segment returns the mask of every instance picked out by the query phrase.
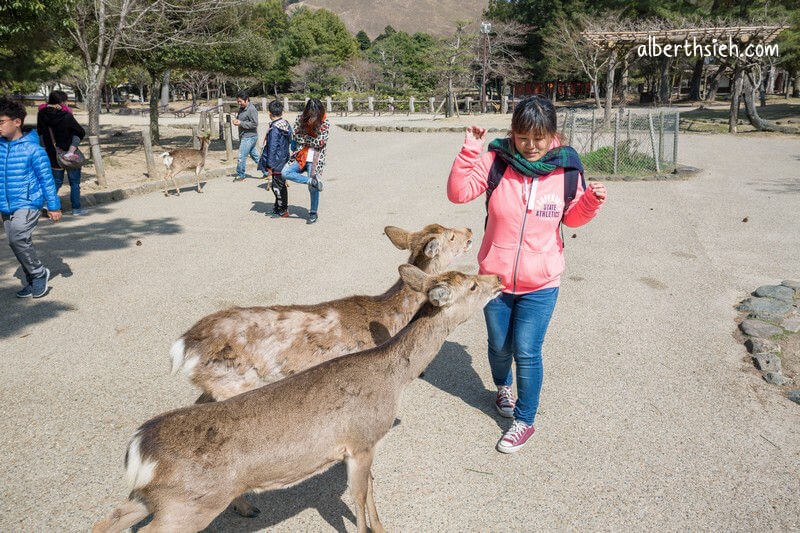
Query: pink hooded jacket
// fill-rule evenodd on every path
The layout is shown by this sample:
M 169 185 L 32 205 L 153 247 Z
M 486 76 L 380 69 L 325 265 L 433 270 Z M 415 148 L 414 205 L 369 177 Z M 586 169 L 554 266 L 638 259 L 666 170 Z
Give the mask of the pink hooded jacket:
M 509 165 L 502 179 L 492 194 L 489 205 L 488 222 L 478 257 L 480 273 L 500 275 L 505 286 L 505 293 L 520 294 L 560 286 L 560 276 L 564 270 L 563 244 L 558 231 L 564 209 L 564 171 L 560 168 L 541 178 L 526 178 Z M 447 192 L 449 200 L 455 203 L 466 203 L 485 193 L 490 168 L 496 156 L 494 152 L 481 153 L 484 142 L 477 140 L 466 140 L 454 162 L 448 179 Z M 599 210 L 603 202 L 590 193 L 584 195 L 583 180 L 579 180 L 577 192 L 563 217 L 564 225 L 578 227 L 590 221 Z M 561 146 L 555 137 L 549 149 Z

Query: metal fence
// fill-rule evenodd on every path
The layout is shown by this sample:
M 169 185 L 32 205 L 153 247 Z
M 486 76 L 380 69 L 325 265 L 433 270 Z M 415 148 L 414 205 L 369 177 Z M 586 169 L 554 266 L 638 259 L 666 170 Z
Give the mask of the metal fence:
M 606 123 L 601 111 L 567 110 L 558 114 L 559 129 L 566 138 L 568 143 L 578 151 L 588 174 L 599 175 L 620 175 L 639 176 L 671 172 L 676 168 L 680 118 L 678 112 L 655 112 L 639 113 L 628 110 L 615 112 Z

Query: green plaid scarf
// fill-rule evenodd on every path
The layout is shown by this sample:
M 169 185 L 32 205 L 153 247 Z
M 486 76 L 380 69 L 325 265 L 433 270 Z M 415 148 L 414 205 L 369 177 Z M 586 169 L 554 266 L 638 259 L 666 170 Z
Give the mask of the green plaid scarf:
M 551 149 L 540 159 L 536 161 L 528 161 L 516 151 L 510 138 L 499 138 L 492 141 L 489 145 L 489 151 L 493 151 L 521 174 L 528 177 L 540 177 L 549 174 L 560 167 L 566 172 L 570 170 L 576 170 L 583 176 L 584 169 L 578 153 L 571 146 L 562 146 Z

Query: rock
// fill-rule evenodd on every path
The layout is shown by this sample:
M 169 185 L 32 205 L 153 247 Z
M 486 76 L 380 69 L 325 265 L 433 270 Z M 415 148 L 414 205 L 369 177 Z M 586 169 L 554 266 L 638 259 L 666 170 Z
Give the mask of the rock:
M 755 294 L 756 296 L 773 298 L 787 302 L 792 302 L 794 297 L 794 289 L 792 288 L 780 285 L 766 285 L 756 289 Z
M 761 338 L 756 337 L 750 338 L 744 343 L 752 355 L 763 353 L 780 353 L 780 347 L 777 343 Z
M 778 321 L 782 320 L 792 309 L 792 304 L 784 301 L 772 298 L 756 297 L 751 297 L 740 303 L 737 307 L 738 310 L 749 312 L 751 317 L 767 320 Z
M 763 378 L 769 383 L 774 385 L 781 386 L 791 382 L 791 380 L 787 378 L 778 372 L 769 372 L 764 374 Z
M 764 373 L 773 372 L 781 373 L 782 367 L 782 363 L 780 358 L 777 353 L 760 353 L 753 356 L 753 359 L 756 367 Z
M 752 319 L 745 319 L 740 325 L 740 329 L 746 334 L 753 337 L 769 338 L 770 337 L 782 333 L 782 329 L 778 327 L 760 320 Z
M 788 396 L 787 394 L 788 399 L 800 405 L 800 389 L 797 389 L 789 391 Z
M 795 298 L 800 298 L 800 282 L 792 280 L 785 280 L 781 282 L 782 287 L 783 286 L 788 287 L 794 290 L 795 292 Z
M 791 317 L 784 320 L 781 325 L 783 328 L 785 330 L 792 333 L 796 333 L 800 332 L 800 317 L 794 316 L 796 317 Z

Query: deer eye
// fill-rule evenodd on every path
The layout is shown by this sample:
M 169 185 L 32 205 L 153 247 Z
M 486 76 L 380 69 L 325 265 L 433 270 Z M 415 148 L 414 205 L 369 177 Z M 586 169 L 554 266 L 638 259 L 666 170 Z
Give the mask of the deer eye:
M 470 288 L 471 291 L 473 291 L 477 290 L 478 286 L 479 285 L 475 282 L 473 282 Z

